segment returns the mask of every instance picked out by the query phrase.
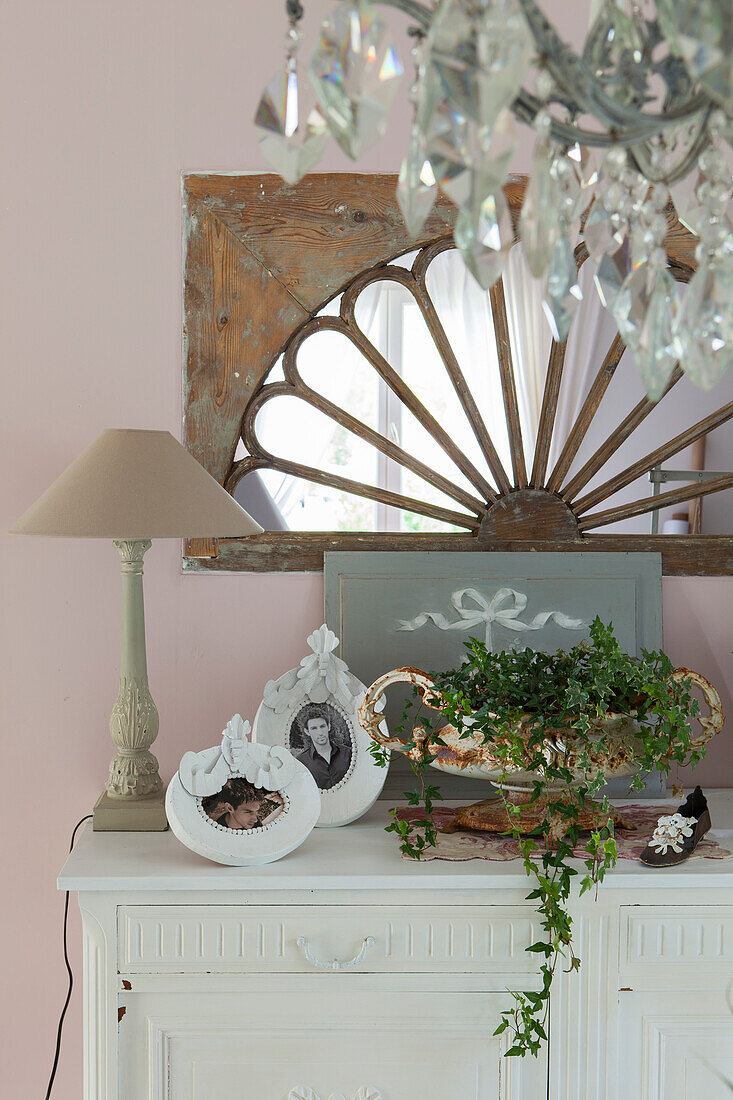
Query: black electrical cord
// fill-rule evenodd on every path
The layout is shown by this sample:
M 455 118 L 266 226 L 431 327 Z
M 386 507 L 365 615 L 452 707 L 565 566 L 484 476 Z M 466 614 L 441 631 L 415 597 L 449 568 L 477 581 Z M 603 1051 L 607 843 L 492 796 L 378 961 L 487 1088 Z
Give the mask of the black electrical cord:
M 68 976 L 68 986 L 66 998 L 60 1016 L 57 1031 L 55 1052 L 53 1064 L 44 1100 L 49 1100 L 56 1075 L 60 1056 L 63 1026 L 66 1014 L 71 998 L 73 987 L 73 974 L 70 963 L 68 953 L 67 933 L 68 927 L 69 891 L 66 891 L 65 898 L 63 928 L 63 948 L 64 960 Z M 81 825 L 86 821 L 91 819 L 92 815 L 90 814 L 82 818 L 73 829 L 69 849 L 70 853 L 73 849 L 77 832 Z

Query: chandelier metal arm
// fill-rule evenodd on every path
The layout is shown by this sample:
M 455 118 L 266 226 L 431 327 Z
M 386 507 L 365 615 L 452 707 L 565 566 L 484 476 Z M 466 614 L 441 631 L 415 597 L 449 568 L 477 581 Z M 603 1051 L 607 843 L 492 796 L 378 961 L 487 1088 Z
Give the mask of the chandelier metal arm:
M 587 112 L 607 122 L 609 126 L 616 128 L 638 127 L 640 117 L 648 121 L 650 132 L 657 133 L 660 128 L 678 123 L 710 103 L 709 97 L 703 94 L 695 94 L 677 108 L 661 114 L 645 114 L 633 106 L 626 105 L 604 91 L 583 58 L 579 57 L 563 40 L 533 0 L 518 0 L 535 42 L 540 60 L 552 75 L 559 88 L 579 105 L 579 113 Z
M 654 178 L 649 158 L 642 144 L 661 130 L 673 127 L 701 115 L 700 133 L 688 155 L 675 174 L 676 179 L 684 176 L 709 140 L 704 127 L 714 106 L 708 94 L 697 92 L 676 107 L 662 114 L 644 113 L 620 103 L 600 89 L 588 67 L 560 37 L 533 0 L 518 0 L 543 63 L 549 70 L 567 102 L 573 103 L 576 114 L 591 114 L 608 125 L 608 131 L 591 131 L 574 124 L 553 118 L 551 136 L 561 146 L 570 146 L 577 142 L 590 147 L 606 148 L 617 143 L 629 149 L 639 168 Z M 436 8 L 427 6 L 418 0 L 377 0 L 381 5 L 398 10 L 413 20 L 423 31 L 428 32 Z M 512 104 L 512 111 L 520 121 L 531 124 L 541 107 L 540 100 L 523 89 Z
M 643 144 L 635 145 L 629 145 L 629 151 L 639 171 L 651 182 L 675 182 L 687 176 L 695 166 L 704 148 L 711 144 L 711 137 L 706 125 L 714 109 L 714 104 L 710 103 L 700 118 L 700 124 L 696 138 L 691 144 L 683 160 L 678 164 L 673 172 L 668 169 L 660 170 L 654 166 L 652 158 L 648 154 L 647 148 Z
M 646 113 L 625 105 L 603 91 L 585 62 L 563 41 L 533 0 L 518 0 L 536 45 L 540 59 L 564 94 L 577 104 L 577 114 L 588 113 L 606 122 L 613 132 L 594 144 L 618 144 L 632 146 L 666 128 L 674 127 L 703 111 L 709 112 L 712 108 L 711 98 L 703 92 L 696 92 L 676 107 L 661 114 Z M 573 139 L 590 145 L 593 134 L 573 126 L 565 126 L 566 132 L 576 135 Z M 534 99 L 535 110 L 539 108 L 539 101 L 523 92 L 524 100 Z M 558 130 L 562 129 L 563 123 L 557 123 Z
M 377 0 L 383 6 L 392 7 L 400 11 L 418 24 L 426 33 L 429 28 L 431 20 L 435 12 L 435 7 L 428 7 L 416 0 Z
M 591 131 L 572 123 L 568 123 L 552 119 L 551 137 L 562 146 L 568 146 L 578 142 L 584 146 L 605 148 L 614 145 L 620 145 L 633 150 L 662 128 L 675 126 L 697 115 L 701 117 L 700 132 L 695 148 L 697 156 L 709 139 L 704 128 L 715 105 L 705 94 L 698 93 L 684 104 L 662 116 L 643 114 L 637 115 L 635 127 L 624 130 L 602 131 Z M 512 104 L 512 111 L 520 121 L 531 124 L 541 106 L 540 100 L 523 89 Z M 692 151 L 685 163 L 689 171 L 688 159 L 692 163 L 694 156 Z M 638 125 L 639 118 L 644 120 L 643 128 Z

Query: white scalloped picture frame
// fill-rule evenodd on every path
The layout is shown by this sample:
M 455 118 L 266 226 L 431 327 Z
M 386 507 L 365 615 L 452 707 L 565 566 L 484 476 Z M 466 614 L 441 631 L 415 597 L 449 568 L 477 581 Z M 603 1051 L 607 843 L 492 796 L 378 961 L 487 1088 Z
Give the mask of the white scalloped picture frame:
M 264 698 L 255 716 L 252 736 L 255 743 L 288 748 L 299 761 L 303 746 L 303 736 L 297 721 L 305 708 L 317 707 L 329 717 L 331 739 L 342 745 L 348 741 L 351 753 L 345 773 L 331 786 L 320 790 L 322 808 L 316 827 L 337 827 L 351 823 L 365 814 L 380 796 L 389 768 L 378 765 L 370 751 L 371 739 L 359 723 L 358 711 L 366 691 L 365 686 L 334 653 L 339 641 L 325 624 L 307 638 L 313 652 L 303 659 L 299 668 L 290 670 L 266 685 Z
M 316 782 L 306 767 L 284 749 L 270 750 L 265 746 L 252 747 L 247 741 L 226 739 L 231 723 L 224 732 L 222 745 L 196 753 L 186 753 L 166 792 L 166 811 L 170 828 L 179 841 L 191 850 L 212 861 L 233 866 L 259 866 L 279 860 L 300 846 L 314 828 L 320 814 L 321 800 Z M 206 797 L 218 793 L 229 779 L 244 779 L 258 791 L 276 793 L 282 798 L 283 808 L 256 828 L 242 829 L 229 828 L 210 817 L 202 806 Z M 210 782 L 205 794 L 191 792 L 197 789 L 192 783 L 192 770 L 200 782 Z M 286 780 L 277 786 L 270 775 L 284 774 Z M 257 786 L 255 775 L 260 776 L 261 786 Z M 224 748 L 233 744 L 236 752 Z

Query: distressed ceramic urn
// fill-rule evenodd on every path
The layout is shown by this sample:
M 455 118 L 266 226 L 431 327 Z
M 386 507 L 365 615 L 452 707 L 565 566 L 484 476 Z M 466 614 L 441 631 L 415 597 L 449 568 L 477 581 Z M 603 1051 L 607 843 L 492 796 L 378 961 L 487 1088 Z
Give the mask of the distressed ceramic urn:
M 427 707 L 440 712 L 446 705 L 431 675 L 418 669 L 407 667 L 390 671 L 375 681 L 368 689 L 359 713 L 360 723 L 376 743 L 391 751 L 401 752 L 417 762 L 429 755 L 434 768 L 446 773 L 487 780 L 503 790 L 506 800 L 522 807 L 521 817 L 509 821 L 503 799 L 483 802 L 461 809 L 454 820 L 457 825 L 489 831 L 503 831 L 518 824 L 523 833 L 532 832 L 542 820 L 546 799 L 531 802 L 533 784 L 540 777 L 538 773 L 501 759 L 493 744 L 485 743 L 482 734 L 472 731 L 472 718 L 467 718 L 460 729 L 448 724 L 440 729 L 440 744 L 431 739 L 431 732 L 416 726 L 409 743 L 384 732 L 384 714 L 379 702 L 389 686 L 399 683 L 412 684 Z M 633 713 L 608 713 L 592 727 L 593 744 L 584 746 L 585 754 L 609 779 L 634 775 L 639 769 L 636 763 L 639 727 Z M 689 747 L 699 750 L 722 729 L 724 718 L 719 693 L 703 676 L 682 666 L 670 674 L 671 679 L 688 680 L 700 690 L 709 709 L 708 715 L 698 715 L 700 731 Z M 547 730 L 542 752 L 549 765 L 567 768 L 581 782 L 584 774 L 574 747 L 575 735 L 571 726 Z M 589 803 L 587 821 L 580 820 L 581 827 L 592 827 L 597 821 L 593 804 Z M 535 717 L 527 714 L 518 724 L 518 731 L 528 730 Z M 546 786 L 547 798 L 561 794 L 562 788 Z M 614 813 L 616 823 L 623 825 L 623 817 Z

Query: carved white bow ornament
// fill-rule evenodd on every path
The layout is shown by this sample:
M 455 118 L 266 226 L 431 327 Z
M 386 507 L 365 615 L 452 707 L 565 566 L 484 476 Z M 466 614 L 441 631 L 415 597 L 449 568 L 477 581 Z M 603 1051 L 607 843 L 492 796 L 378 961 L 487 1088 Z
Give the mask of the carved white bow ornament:
M 492 623 L 496 622 L 507 628 L 518 632 L 539 630 L 552 620 L 563 629 L 578 630 L 587 625 L 581 620 L 572 618 L 557 610 L 538 612 L 530 622 L 518 618 L 527 608 L 528 596 L 511 588 L 501 587 L 490 600 L 474 588 L 466 588 L 455 591 L 451 597 L 451 602 L 459 617 L 457 621 L 451 622 L 439 612 L 422 612 L 409 621 L 398 620 L 397 629 L 403 631 L 417 630 L 430 621 L 442 631 L 467 631 L 483 624 L 485 630 L 485 644 L 490 650 L 492 641 L 491 632 Z M 475 606 L 464 606 L 464 599 L 472 601 Z M 504 606 L 510 599 L 512 604 Z
M 242 775 L 254 786 L 272 791 L 281 790 L 292 780 L 296 770 L 293 757 L 288 750 L 280 746 L 269 747 L 249 742 L 250 723 L 237 714 L 229 722 L 223 731 L 221 745 L 195 753 L 190 751 L 184 754 L 179 766 L 180 781 L 187 792 L 196 797 L 204 797 L 217 793 L 232 775 Z

